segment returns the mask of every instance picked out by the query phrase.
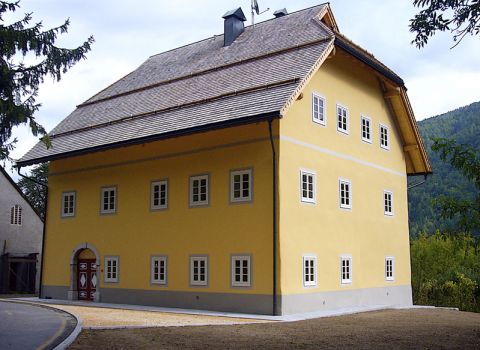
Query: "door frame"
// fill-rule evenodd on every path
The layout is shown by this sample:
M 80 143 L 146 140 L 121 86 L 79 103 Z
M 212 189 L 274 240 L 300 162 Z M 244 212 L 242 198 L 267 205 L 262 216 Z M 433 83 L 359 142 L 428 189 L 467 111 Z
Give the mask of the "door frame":
M 100 255 L 95 247 L 89 243 L 85 242 L 80 244 L 75 247 L 71 254 L 70 261 L 70 288 L 68 291 L 67 300 L 78 300 L 77 278 L 78 274 L 78 256 L 80 252 L 85 249 L 91 250 L 95 255 L 96 273 L 98 281 L 96 290 L 94 294 L 94 302 L 100 302 Z

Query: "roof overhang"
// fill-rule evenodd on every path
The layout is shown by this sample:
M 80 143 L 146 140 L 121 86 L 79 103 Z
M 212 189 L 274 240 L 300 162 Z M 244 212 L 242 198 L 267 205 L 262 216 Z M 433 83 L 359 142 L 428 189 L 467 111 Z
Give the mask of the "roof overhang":
M 273 112 L 265 113 L 244 118 L 229 120 L 222 122 L 208 124 L 161 134 L 153 135 L 146 137 L 132 139 L 125 141 L 113 143 L 67 152 L 52 155 L 25 161 L 17 161 L 15 166 L 19 168 L 45 162 L 63 159 L 111 149 L 136 145 L 173 138 L 222 129 L 265 121 L 280 118 L 280 111 L 275 111 Z
M 342 50 L 362 63 L 375 73 L 379 81 L 386 102 L 395 120 L 402 142 L 406 160 L 406 167 L 407 175 L 423 175 L 432 173 L 431 165 L 409 100 L 404 82 L 400 77 L 381 63 L 369 53 L 364 50 L 341 35 L 336 32 L 335 43 L 335 47 Z
M 322 10 L 318 15 L 318 17 L 322 23 L 323 23 L 334 32 L 339 32 L 339 29 L 329 3 L 326 3 Z
M 375 59 L 358 48 L 352 43 L 347 41 L 347 39 L 336 34 L 335 41 L 335 46 L 345 51 L 378 72 L 386 77 L 396 84 L 400 86 L 405 86 L 404 81 L 397 75 L 391 71 L 387 69 Z
M 7 180 L 18 193 L 27 203 L 42 222 L 43 224 L 43 221 L 40 214 L 20 188 L 5 170 L 1 165 L 0 167 L 0 172 Z

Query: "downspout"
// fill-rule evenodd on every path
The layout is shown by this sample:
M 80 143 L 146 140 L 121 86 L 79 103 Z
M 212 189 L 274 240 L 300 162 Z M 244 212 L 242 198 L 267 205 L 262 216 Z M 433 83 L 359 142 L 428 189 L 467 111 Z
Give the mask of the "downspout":
M 18 167 L 17 170 L 18 175 L 43 187 L 46 188 L 45 205 L 44 209 L 44 213 L 42 239 L 42 249 L 41 254 L 40 271 L 39 294 L 39 298 L 42 298 L 42 289 L 44 264 L 45 240 L 46 229 L 47 219 L 48 195 L 48 193 L 49 189 L 48 184 L 42 183 L 27 176 L 20 173 L 21 167 Z
M 421 181 L 417 183 L 411 185 L 407 187 L 407 190 L 414 188 L 421 185 L 427 181 L 428 174 L 424 174 L 424 179 Z
M 273 193 L 273 284 L 272 288 L 273 306 L 272 315 L 275 316 L 277 315 L 277 209 L 277 179 L 276 175 L 277 169 L 276 153 L 272 129 L 272 123 L 273 119 L 269 119 L 268 122 L 269 133 L 272 151 L 272 161 Z

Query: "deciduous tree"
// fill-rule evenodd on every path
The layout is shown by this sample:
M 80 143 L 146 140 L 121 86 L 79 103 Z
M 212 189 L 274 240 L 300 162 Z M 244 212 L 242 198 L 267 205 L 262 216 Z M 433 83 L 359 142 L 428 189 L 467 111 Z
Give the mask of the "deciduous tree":
M 470 146 L 457 144 L 454 140 L 440 138 L 433 140 L 432 150 L 439 152 L 441 160 L 447 161 L 455 168 L 459 170 L 465 177 L 473 182 L 476 189 L 475 193 L 469 194 L 471 198 L 465 197 L 461 199 L 444 196 L 440 196 L 434 200 L 435 205 L 441 209 L 440 213 L 442 217 L 449 219 L 457 219 L 460 230 L 471 233 L 480 233 L 480 158 L 478 150 Z
M 421 11 L 415 15 L 410 24 L 410 31 L 416 35 L 412 43 L 415 43 L 418 48 L 421 48 L 428 43 L 429 38 L 439 32 L 450 31 L 453 36 L 454 47 L 460 43 L 467 35 L 476 35 L 480 34 L 480 0 L 413 0 L 413 6 L 421 8 Z

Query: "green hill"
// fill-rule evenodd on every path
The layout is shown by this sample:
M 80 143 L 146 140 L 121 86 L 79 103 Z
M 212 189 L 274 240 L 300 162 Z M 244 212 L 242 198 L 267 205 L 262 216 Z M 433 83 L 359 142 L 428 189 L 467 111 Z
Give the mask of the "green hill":
M 408 194 L 409 200 L 410 236 L 415 237 L 422 231 L 432 233 L 439 229 L 443 231 L 451 231 L 455 223 L 441 219 L 431 204 L 432 199 L 440 195 L 445 195 L 457 198 L 467 198 L 472 197 L 475 190 L 474 185 L 463 177 L 458 171 L 442 161 L 436 153 L 431 150 L 432 138 L 444 138 L 455 139 L 457 143 L 470 145 L 480 150 L 480 101 L 444 114 L 426 119 L 418 123 L 432 166 L 434 174 L 429 176 L 426 183 L 417 187 L 410 189 Z M 408 180 L 410 185 L 423 179 L 423 177 L 413 177 Z

